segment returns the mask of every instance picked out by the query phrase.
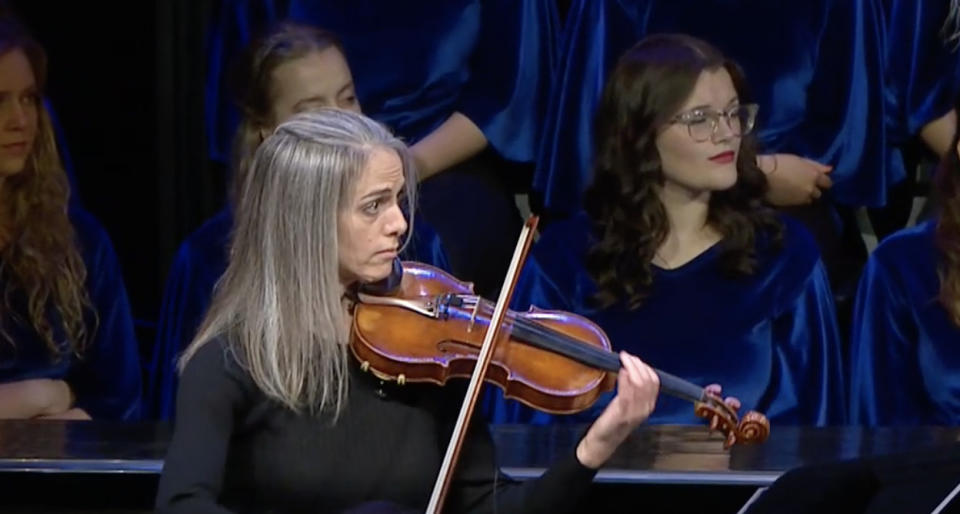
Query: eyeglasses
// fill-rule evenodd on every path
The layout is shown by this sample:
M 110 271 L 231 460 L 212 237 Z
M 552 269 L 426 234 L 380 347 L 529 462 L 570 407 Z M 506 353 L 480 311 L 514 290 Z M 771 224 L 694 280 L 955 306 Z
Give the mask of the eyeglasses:
M 721 112 L 710 109 L 696 109 L 679 114 L 670 120 L 669 124 L 681 124 L 686 125 L 690 136 L 695 142 L 704 142 L 713 138 L 717 131 L 719 118 L 723 117 L 732 135 L 739 137 L 750 133 L 754 127 L 759 106 L 755 104 L 743 104 Z

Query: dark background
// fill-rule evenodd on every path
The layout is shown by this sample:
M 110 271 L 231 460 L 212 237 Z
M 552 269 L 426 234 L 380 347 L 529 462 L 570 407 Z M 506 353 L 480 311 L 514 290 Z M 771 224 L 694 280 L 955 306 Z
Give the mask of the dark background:
M 62 127 L 76 185 L 75 198 L 104 224 L 116 248 L 137 323 L 141 344 L 150 344 L 166 273 L 179 242 L 223 205 L 226 177 L 223 165 L 207 159 L 203 115 L 207 25 L 219 9 L 219 0 L 101 0 L 90 2 L 47 0 L 6 0 L 8 5 L 23 21 L 48 52 L 49 80 L 46 94 Z M 557 0 L 561 15 L 565 14 L 570 0 Z

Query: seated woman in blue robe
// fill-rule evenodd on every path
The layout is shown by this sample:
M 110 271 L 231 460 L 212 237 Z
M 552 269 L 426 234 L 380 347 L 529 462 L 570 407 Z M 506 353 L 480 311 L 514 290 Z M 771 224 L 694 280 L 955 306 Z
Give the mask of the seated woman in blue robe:
M 298 112 L 319 107 L 333 107 L 360 112 L 360 105 L 355 94 L 352 75 L 337 38 L 331 33 L 301 25 L 285 24 L 252 45 L 238 101 L 246 115 L 237 134 L 235 185 L 241 188 L 247 163 L 263 139 L 283 120 Z M 232 225 L 232 212 L 227 208 L 206 222 L 182 243 L 169 272 L 158 327 L 158 334 L 151 365 L 150 391 L 151 414 L 165 420 L 173 415 L 177 376 L 175 366 L 176 357 L 191 341 L 208 307 L 215 284 L 226 268 L 229 236 Z M 402 257 L 449 269 L 448 263 L 439 238 L 426 223 L 416 222 Z
M 960 423 L 960 330 L 960 187 L 960 140 L 955 136 L 949 153 L 942 162 L 937 178 L 938 204 L 935 218 L 891 235 L 878 246 L 869 259 L 858 289 L 851 341 L 851 422 L 866 425 L 955 425 Z
M 870 210 L 870 221 L 875 234 L 881 239 L 906 226 L 913 208 L 916 181 L 910 176 L 921 162 L 932 156 L 936 161 L 941 159 L 950 151 L 950 143 L 956 128 L 956 112 L 952 103 L 960 91 L 960 55 L 957 51 L 958 38 L 951 33 L 957 29 L 956 19 L 947 20 L 951 11 L 949 2 L 918 2 L 911 0 L 882 0 L 886 47 L 884 82 L 884 97 L 887 102 L 885 124 L 890 155 L 887 160 L 891 176 L 904 176 L 908 180 L 889 189 L 886 208 Z
M 904 175 L 902 149 L 910 138 L 919 135 L 928 148 L 940 158 L 948 153 L 956 125 L 954 102 L 960 92 L 960 54 L 956 52 L 957 39 L 952 39 L 944 30 L 954 30 L 948 19 L 950 11 L 948 2 L 916 2 L 909 0 L 882 0 L 886 31 L 885 97 L 887 101 L 887 124 L 889 143 L 895 155 L 890 164 L 899 168 L 897 175 Z
M 264 21 L 285 19 L 326 28 L 339 35 L 357 82 L 356 93 L 367 114 L 384 123 L 411 145 L 421 180 L 419 214 L 440 234 L 457 277 L 475 282 L 479 291 L 487 293 L 498 291 L 522 224 L 513 193 L 527 193 L 547 102 L 547 93 L 556 55 L 558 24 L 555 0 L 436 0 L 416 2 L 372 1 L 339 2 L 304 0 L 228 0 L 223 3 L 210 39 L 210 69 L 207 82 L 208 123 L 214 154 L 225 155 L 238 118 L 222 100 L 226 91 L 225 66 L 235 49 L 246 45 Z
M 719 383 L 727 394 L 739 398 L 744 408 L 766 413 L 772 423 L 823 425 L 845 422 L 845 410 L 838 335 L 830 289 L 815 243 L 801 224 L 780 216 L 760 202 L 768 184 L 756 164 L 755 141 L 751 133 L 757 106 L 748 102 L 742 72 L 713 47 L 687 35 L 655 35 L 644 39 L 621 57 L 607 84 L 597 113 L 595 179 L 586 196 L 586 212 L 545 228 L 519 281 L 513 308 L 523 310 L 531 306 L 577 313 L 597 323 L 609 337 L 613 350 L 638 354 L 653 366 L 699 384 Z M 555 417 L 533 411 L 493 390 L 487 395 L 485 409 L 492 422 L 581 422 L 607 401 L 603 400 L 583 415 Z M 651 422 L 683 425 L 697 422 L 691 404 L 661 396 Z
M 800 156 L 832 167 L 832 196 L 837 202 L 853 205 L 881 205 L 887 185 L 903 177 L 889 175 L 884 163 L 883 34 L 882 19 L 872 0 L 809 0 L 801 2 L 772 2 L 757 0 L 574 0 L 569 10 L 561 61 L 554 84 L 534 188 L 544 192 L 547 207 L 562 212 L 575 212 L 590 181 L 592 150 L 590 138 L 592 118 L 607 77 L 620 54 L 648 34 L 679 31 L 707 40 L 742 65 L 751 83 L 751 90 L 760 106 L 757 136 L 765 152 L 780 153 L 770 192 L 777 204 L 792 205 L 811 200 L 814 163 L 784 155 Z
M 886 187 L 903 179 L 903 170 L 888 169 L 886 161 L 885 128 L 883 25 L 876 0 L 815 0 L 772 2 L 765 0 L 573 0 L 567 19 L 562 55 L 553 87 L 533 188 L 544 195 L 545 208 L 557 217 L 576 212 L 590 180 L 592 115 L 599 100 L 605 80 L 619 55 L 648 34 L 681 32 L 707 40 L 744 67 L 760 110 L 757 136 L 761 143 L 761 168 L 769 174 L 767 200 L 804 223 L 816 239 L 836 293 L 845 302 L 854 295 L 857 274 L 866 258 L 866 249 L 857 227 L 853 206 L 882 206 L 887 196 Z
M 68 209 L 69 185 L 57 152 L 53 128 L 41 96 L 46 72 L 44 51 L 22 28 L 9 19 L 0 21 L 0 418 L 34 418 L 131 420 L 140 417 L 141 373 L 130 308 L 116 257 L 105 230 L 88 214 L 74 206 Z

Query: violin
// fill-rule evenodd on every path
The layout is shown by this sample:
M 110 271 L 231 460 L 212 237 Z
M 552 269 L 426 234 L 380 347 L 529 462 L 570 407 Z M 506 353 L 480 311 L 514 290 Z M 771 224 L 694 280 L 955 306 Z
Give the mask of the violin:
M 360 288 L 354 308 L 350 347 L 362 370 L 402 385 L 408 382 L 431 382 L 443 386 L 450 377 L 470 377 L 470 382 L 426 512 L 438 514 L 447 493 L 482 383 L 489 382 L 501 388 L 506 396 L 548 413 L 575 413 L 589 408 L 603 393 L 613 389 L 621 361 L 611 350 L 610 340 L 596 324 L 572 313 L 532 309 L 522 314 L 506 308 L 532 241 L 538 218 L 532 215 L 523 228 L 499 298 L 495 305 L 473 293 L 472 286 L 426 264 L 394 261 L 393 273 L 380 284 Z M 725 450 L 738 442 L 763 442 L 769 435 L 769 422 L 764 415 L 752 411 L 739 420 L 736 411 L 719 397 L 698 386 L 657 369 L 661 392 L 691 401 L 696 415 L 710 420 L 710 427 L 723 432 Z
M 380 379 L 400 384 L 422 382 L 444 385 L 451 377 L 471 377 L 493 310 L 493 303 L 474 294 L 471 285 L 427 264 L 396 260 L 391 277 L 376 290 L 366 287 L 357 294 L 359 302 L 354 307 L 351 349 L 363 371 L 372 373 Z M 587 318 L 568 312 L 541 310 L 533 307 L 527 312 L 508 311 L 484 380 L 500 388 L 506 397 L 551 414 L 573 414 L 590 408 L 602 394 L 613 390 L 621 362 L 601 328 Z M 661 370 L 654 369 L 659 378 L 661 392 L 693 403 L 695 415 L 710 421 L 711 429 L 725 434 L 724 449 L 739 443 L 762 443 L 769 435 L 769 423 L 764 415 L 751 411 L 741 418 L 733 408 L 701 387 Z

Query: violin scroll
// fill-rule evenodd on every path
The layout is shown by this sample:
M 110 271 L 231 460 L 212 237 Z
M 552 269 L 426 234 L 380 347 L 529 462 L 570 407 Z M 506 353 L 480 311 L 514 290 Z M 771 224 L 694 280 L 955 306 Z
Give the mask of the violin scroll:
M 738 415 L 736 410 L 718 397 L 708 393 L 705 401 L 697 402 L 695 406 L 695 415 L 710 421 L 710 430 L 717 430 L 725 435 L 724 449 L 728 449 L 738 443 L 748 444 L 763 443 L 770 435 L 770 424 L 765 415 L 755 411 L 748 411 L 741 420 Z

